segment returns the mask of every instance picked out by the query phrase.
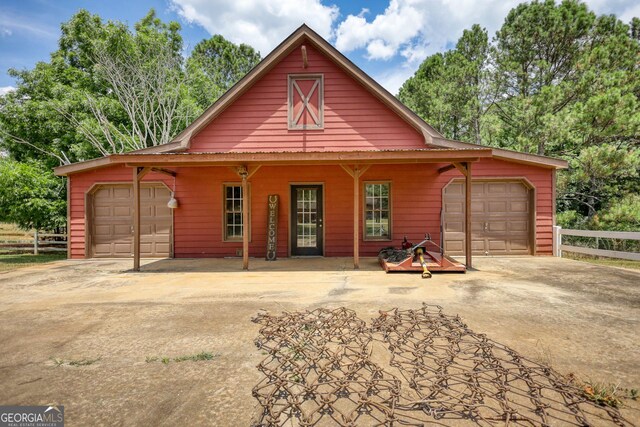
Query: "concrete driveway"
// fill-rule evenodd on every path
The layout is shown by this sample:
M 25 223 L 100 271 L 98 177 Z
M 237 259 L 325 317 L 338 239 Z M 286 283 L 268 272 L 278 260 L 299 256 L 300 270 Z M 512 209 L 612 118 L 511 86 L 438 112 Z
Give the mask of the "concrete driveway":
M 252 260 L 252 271 L 241 272 L 239 260 L 146 260 L 140 273 L 130 273 L 131 261 L 64 261 L 0 274 L 0 404 L 64 404 L 68 425 L 160 425 L 248 425 L 257 407 L 250 391 L 262 377 L 254 366 L 265 356 L 253 345 L 259 326 L 249 321 L 261 308 L 274 312 L 321 307 L 333 308 L 342 306 L 355 310 L 361 319 L 376 317 L 379 309 L 419 307 L 422 302 L 441 305 L 447 314 L 459 314 L 470 328 L 508 346 L 537 361 L 549 363 L 560 372 L 631 388 L 640 387 L 640 272 L 593 265 L 571 260 L 541 257 L 476 258 L 476 270 L 463 274 L 441 274 L 425 281 L 419 274 L 383 274 L 375 259 L 364 259 L 361 271 L 351 270 L 351 259 L 290 259 L 271 262 Z M 179 357 L 204 351 L 215 354 L 214 360 L 161 364 L 161 357 Z M 625 417 L 638 421 L 638 403 L 630 401 Z M 84 361 L 90 364 L 78 366 L 69 363 Z

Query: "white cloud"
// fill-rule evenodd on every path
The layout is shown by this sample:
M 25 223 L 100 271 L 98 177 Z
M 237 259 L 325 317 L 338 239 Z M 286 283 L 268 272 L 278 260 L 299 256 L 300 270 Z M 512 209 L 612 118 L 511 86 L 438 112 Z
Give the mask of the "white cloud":
M 56 38 L 58 35 L 58 31 L 45 25 L 31 21 L 26 17 L 11 16 L 8 14 L 2 14 L 0 17 L 0 30 L 3 36 L 10 36 L 14 33 L 29 33 L 38 37 L 51 38 Z
M 404 66 L 400 66 L 372 77 L 393 95 L 397 95 L 402 84 L 410 77 L 414 74 L 415 70 L 412 68 Z
M 347 52 L 364 47 L 366 48 L 369 59 L 389 59 L 396 54 L 400 46 L 408 42 L 419 33 L 424 23 L 426 11 L 422 8 L 419 0 L 391 0 L 384 13 L 378 15 L 369 23 L 365 17 L 367 11 L 363 10 L 358 16 L 350 15 L 336 29 L 336 46 L 339 50 Z
M 476 23 L 487 29 L 490 39 L 494 36 L 510 10 L 519 4 L 522 0 L 391 0 L 384 12 L 372 17 L 368 21 L 365 13 L 348 16 L 337 26 L 335 46 L 345 53 L 360 49 L 365 49 L 368 60 L 390 60 L 399 55 L 403 58 L 400 64 L 393 60 L 393 68 L 378 75 L 379 82 L 392 93 L 396 94 L 403 82 L 414 73 L 420 63 L 429 55 L 446 50 L 457 42 L 463 31 Z M 640 16 L 640 4 L 635 0 L 586 0 L 589 8 L 598 14 L 615 14 L 625 22 L 629 22 L 633 16 Z
M 458 40 L 463 30 L 478 22 L 492 32 L 498 28 L 509 9 L 517 4 L 520 0 L 456 0 L 390 0 L 389 5 L 384 12 L 367 21 L 363 14 L 347 16 L 336 30 L 336 47 L 345 53 L 365 47 L 369 59 L 389 59 L 400 53 L 410 63 L 419 63 L 428 55 L 445 49 L 447 45 Z
M 171 0 L 172 6 L 186 21 L 201 25 L 211 34 L 219 34 L 236 43 L 248 43 L 260 51 L 263 56 L 267 54 L 301 24 L 305 23 L 325 38 L 335 43 L 336 48 L 346 54 L 361 50 L 369 61 L 380 60 L 389 62 L 388 68 L 377 74 L 378 81 L 394 95 L 406 78 L 410 77 L 421 62 L 429 55 L 443 51 L 455 44 L 464 30 L 477 23 L 486 28 L 491 39 L 502 24 L 508 12 L 523 0 L 390 0 L 385 10 L 377 15 L 372 15 L 369 9 L 363 7 L 357 15 L 339 16 L 339 10 L 332 0 L 282 0 L 275 2 L 260 0 Z M 640 15 L 640 5 L 637 0 L 585 0 L 589 7 L 598 14 L 615 14 L 625 22 L 629 22 L 632 17 Z
M 7 86 L 3 87 L 0 87 L 0 96 L 3 96 L 11 92 L 16 90 L 16 88 L 12 86 Z
M 211 34 L 220 34 L 234 43 L 247 43 L 260 51 L 263 56 L 267 54 L 299 26 L 305 23 L 326 39 L 332 39 L 334 21 L 338 18 L 339 8 L 333 4 L 329 6 L 322 4 L 320 0 L 280 0 L 276 2 L 257 0 L 232 1 L 224 0 L 171 0 L 174 8 L 187 21 L 201 25 Z

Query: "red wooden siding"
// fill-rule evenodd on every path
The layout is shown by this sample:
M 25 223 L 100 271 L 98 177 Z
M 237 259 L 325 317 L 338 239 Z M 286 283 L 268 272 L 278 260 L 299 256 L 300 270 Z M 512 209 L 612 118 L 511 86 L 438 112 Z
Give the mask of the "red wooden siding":
M 251 177 L 251 231 L 250 256 L 265 257 L 266 250 L 267 195 L 277 193 L 280 197 L 278 225 L 278 257 L 286 257 L 288 253 L 289 227 L 289 186 L 293 183 L 324 183 L 324 243 L 326 256 L 351 256 L 353 249 L 353 180 L 340 166 L 312 166 L 268 167 L 264 166 Z M 176 196 L 181 206 L 174 211 L 174 252 L 176 257 L 211 257 L 234 256 L 242 246 L 242 242 L 223 242 L 223 183 L 240 183 L 236 174 L 227 167 L 177 168 Z M 440 243 L 440 215 L 443 188 L 452 178 L 462 176 L 455 170 L 439 175 L 436 170 L 445 164 L 423 165 L 373 165 L 363 176 L 362 181 L 391 181 L 393 242 L 360 241 L 361 256 L 375 256 L 381 247 L 399 244 L 405 234 L 411 241 L 418 241 L 426 232 L 430 233 L 436 242 Z M 551 254 L 552 241 L 552 170 L 497 160 L 484 160 L 472 166 L 473 177 L 526 177 L 536 188 L 536 243 L 538 254 Z M 84 194 L 95 182 L 131 182 L 131 168 L 112 167 L 71 176 L 70 242 L 72 258 L 84 258 L 85 223 Z M 148 174 L 143 181 L 164 181 L 171 187 L 173 179 L 161 174 Z M 362 236 L 362 223 L 358 229 Z
M 309 65 L 305 70 L 302 65 L 301 49 L 297 48 L 192 139 L 190 151 L 196 152 L 259 151 L 338 151 L 425 148 L 423 136 L 410 126 L 364 88 L 347 75 L 329 59 L 311 47 L 307 46 Z M 287 117 L 288 74 L 324 74 L 324 129 L 314 130 L 288 130 Z

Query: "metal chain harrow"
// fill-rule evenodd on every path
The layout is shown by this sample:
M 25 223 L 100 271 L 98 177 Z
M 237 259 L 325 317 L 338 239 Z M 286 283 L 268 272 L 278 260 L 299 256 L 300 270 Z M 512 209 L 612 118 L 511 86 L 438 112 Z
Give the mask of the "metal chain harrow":
M 369 326 L 352 311 L 342 308 L 331 310 L 323 309 L 274 315 L 262 313 L 252 320 L 262 327 L 254 344 L 267 355 L 257 367 L 264 377 L 252 391 L 260 409 L 253 426 L 279 426 L 288 425 L 311 426 L 335 425 L 350 426 L 459 424 L 463 419 L 480 425 L 549 426 L 632 425 L 614 408 L 600 406 L 584 397 L 579 388 L 550 368 L 528 359 L 509 348 L 472 331 L 457 317 L 445 315 L 439 306 L 423 304 L 422 309 L 381 311 Z

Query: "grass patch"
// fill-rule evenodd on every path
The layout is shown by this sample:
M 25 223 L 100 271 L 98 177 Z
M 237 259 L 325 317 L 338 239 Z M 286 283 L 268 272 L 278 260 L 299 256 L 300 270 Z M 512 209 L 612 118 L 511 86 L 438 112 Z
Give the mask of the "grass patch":
M 66 253 L 53 253 L 49 254 L 42 254 L 38 255 L 28 254 L 0 254 L 0 272 L 5 271 L 10 271 L 21 268 L 46 263 L 66 259 Z
M 26 231 L 21 229 L 14 224 L 8 223 L 0 223 L 0 241 L 5 241 L 9 242 L 25 240 L 32 239 L 32 231 Z
M 96 358 L 89 358 L 65 361 L 64 359 L 56 358 L 52 357 L 50 359 L 56 367 L 65 365 L 78 367 L 83 366 L 88 366 L 93 364 L 101 360 L 101 356 Z
M 212 360 L 220 356 L 220 353 L 203 352 L 198 353 L 189 355 L 184 355 L 172 358 L 164 356 L 163 357 L 153 356 L 146 356 L 146 363 L 151 363 L 159 361 L 164 364 L 168 364 L 172 362 L 197 361 L 205 361 Z
M 624 268 L 640 270 L 640 261 L 636 261 L 599 257 L 593 257 L 585 255 L 579 254 L 570 253 L 565 251 L 563 253 L 563 257 L 579 261 L 587 262 L 592 264 L 601 265 Z
M 587 381 L 582 388 L 584 396 L 588 399 L 602 406 L 607 406 L 615 408 L 622 406 L 622 399 L 623 395 L 622 392 L 617 385 L 594 382 Z
M 565 377 L 568 382 L 580 389 L 583 396 L 587 399 L 601 406 L 606 406 L 616 408 L 624 406 L 623 399 L 637 400 L 639 396 L 639 391 L 635 388 L 620 388 L 618 384 L 599 382 L 591 380 L 581 380 L 572 373 Z

